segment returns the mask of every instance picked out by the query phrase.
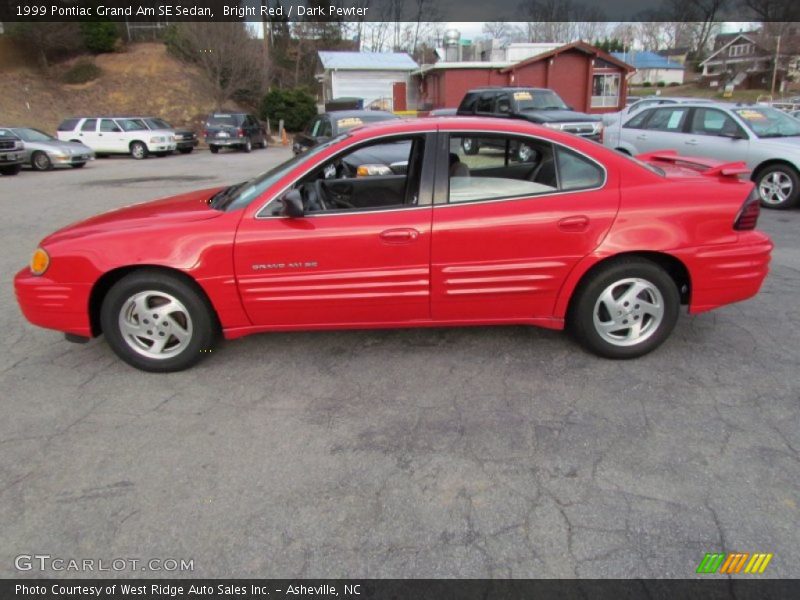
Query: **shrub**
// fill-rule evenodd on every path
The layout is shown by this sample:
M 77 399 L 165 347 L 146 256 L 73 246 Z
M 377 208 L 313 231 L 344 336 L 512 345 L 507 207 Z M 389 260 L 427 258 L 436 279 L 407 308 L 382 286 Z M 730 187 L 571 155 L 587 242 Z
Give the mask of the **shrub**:
M 670 82 L 668 85 L 668 87 L 676 87 L 680 85 L 678 82 Z
M 62 75 L 62 82 L 70 84 L 79 84 L 88 82 L 98 78 L 102 72 L 100 68 L 92 62 L 87 60 L 81 60 L 76 63 Z
M 646 81 L 642 83 L 643 88 L 644 87 L 652 87 L 652 83 L 650 81 Z
M 84 22 L 80 23 L 80 28 L 84 44 L 87 49 L 95 54 L 113 52 L 120 34 L 116 23 L 104 21 L 98 22 Z
M 665 87 L 666 84 L 665 81 L 662 80 L 657 82 L 657 87 L 661 88 Z
M 260 115 L 262 119 L 269 119 L 272 127 L 277 127 L 279 120 L 283 118 L 285 130 L 291 131 L 300 131 L 317 113 L 316 103 L 313 96 L 304 88 L 295 88 L 293 89 L 274 89 L 267 93 L 262 100 L 260 108 Z

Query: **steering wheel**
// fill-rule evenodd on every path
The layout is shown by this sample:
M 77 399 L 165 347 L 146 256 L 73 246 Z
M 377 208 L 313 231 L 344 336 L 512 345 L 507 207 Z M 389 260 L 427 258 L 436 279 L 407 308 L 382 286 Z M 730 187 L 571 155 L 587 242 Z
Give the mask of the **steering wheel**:
M 320 199 L 320 202 L 326 209 L 335 206 L 342 208 L 356 208 L 356 206 L 346 200 L 345 200 L 335 193 L 331 193 L 327 190 L 325 188 L 324 180 L 319 179 L 314 182 L 315 192 Z
M 318 181 L 300 186 L 300 191 L 305 210 L 309 212 L 316 212 L 323 211 L 327 209 L 322 195 L 319 181 Z

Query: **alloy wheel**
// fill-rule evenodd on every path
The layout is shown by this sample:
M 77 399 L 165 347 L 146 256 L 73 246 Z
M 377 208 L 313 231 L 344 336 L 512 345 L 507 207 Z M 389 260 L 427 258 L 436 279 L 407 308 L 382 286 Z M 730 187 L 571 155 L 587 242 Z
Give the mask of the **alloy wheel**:
M 181 353 L 191 341 L 193 330 L 193 324 L 189 312 L 183 303 L 174 296 L 162 291 L 149 290 L 137 293 L 127 299 L 123 304 L 118 317 L 118 323 L 121 335 L 129 347 L 141 355 L 153 359 L 166 359 Z
M 792 195 L 794 186 L 792 180 L 789 175 L 782 171 L 777 170 L 771 172 L 763 177 L 760 181 L 758 187 L 761 200 L 766 204 L 771 205 L 779 205 L 785 203 Z
M 594 327 L 601 338 L 612 345 L 624 347 L 637 345 L 650 338 L 658 329 L 664 318 L 664 299 L 658 288 L 652 282 L 639 278 L 626 278 L 617 281 L 606 287 L 596 301 L 593 312 Z

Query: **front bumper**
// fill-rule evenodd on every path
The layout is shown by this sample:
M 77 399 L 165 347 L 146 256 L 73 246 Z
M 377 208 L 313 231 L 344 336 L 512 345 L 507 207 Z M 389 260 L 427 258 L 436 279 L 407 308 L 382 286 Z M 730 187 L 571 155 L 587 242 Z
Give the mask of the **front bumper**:
M 176 140 L 177 149 L 193 148 L 198 146 L 199 141 L 196 137 L 191 139 L 183 140 Z
M 84 154 L 65 156 L 61 156 L 49 155 L 50 159 L 54 166 L 70 166 L 76 164 L 83 164 L 92 160 L 94 160 L 94 154 Z
M 29 322 L 37 326 L 91 338 L 91 327 L 89 315 L 89 298 L 92 284 L 73 283 L 69 284 L 58 283 L 45 276 L 34 276 L 27 267 L 18 272 L 14 279 L 15 294 L 22 313 Z
M 0 166 L 12 166 L 16 164 L 23 162 L 23 153 L 19 151 L 0 151 Z
M 176 149 L 176 142 L 167 142 L 169 143 L 148 144 L 148 151 L 153 153 L 158 152 L 170 152 Z

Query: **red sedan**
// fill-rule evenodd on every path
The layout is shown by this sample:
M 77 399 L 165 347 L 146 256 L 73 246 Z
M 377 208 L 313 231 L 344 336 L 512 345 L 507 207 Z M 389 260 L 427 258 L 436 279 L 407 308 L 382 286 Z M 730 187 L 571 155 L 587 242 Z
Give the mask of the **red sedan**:
M 655 153 L 636 160 L 574 136 L 520 121 L 473 118 L 437 118 L 383 123 L 353 130 L 248 181 L 223 189 L 204 190 L 113 211 L 60 230 L 42 241 L 30 264 L 15 276 L 16 295 L 26 318 L 37 325 L 62 331 L 75 342 L 103 334 L 114 351 L 129 364 L 152 372 L 185 369 L 200 360 L 220 336 L 230 339 L 253 333 L 280 330 L 526 324 L 558 329 L 569 328 L 587 349 L 606 357 L 631 359 L 655 349 L 670 335 L 682 304 L 693 314 L 754 296 L 766 277 L 773 242 L 755 228 L 760 204 L 751 182 L 739 179 L 743 166 Z M 481 141 L 477 155 L 463 152 L 463 139 Z

